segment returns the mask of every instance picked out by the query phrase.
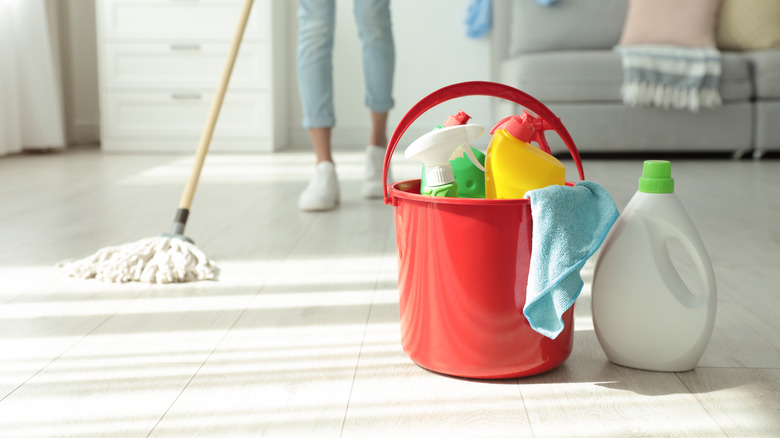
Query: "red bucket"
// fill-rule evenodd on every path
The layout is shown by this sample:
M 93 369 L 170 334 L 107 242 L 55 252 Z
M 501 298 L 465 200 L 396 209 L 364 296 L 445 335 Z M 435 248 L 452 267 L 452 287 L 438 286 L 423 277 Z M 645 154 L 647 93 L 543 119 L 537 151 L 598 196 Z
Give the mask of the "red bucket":
M 573 306 L 562 316 L 566 329 L 555 339 L 550 339 L 533 330 L 523 314 L 531 251 L 532 221 L 529 199 L 478 199 L 420 196 L 420 179 L 400 182 L 384 187 L 385 204 L 393 204 L 399 265 L 400 315 L 403 350 L 414 362 L 427 369 L 444 374 L 469 378 L 508 378 L 532 375 L 551 370 L 564 362 L 571 352 L 573 343 Z M 543 104 L 526 93 L 505 85 L 489 82 L 467 82 L 448 86 L 428 95 L 414 106 L 400 121 L 391 138 L 384 162 L 384 181 L 397 143 L 411 123 L 433 106 L 455 98 L 480 95 L 503 98 L 525 107 L 552 124 L 569 149 L 577 167 L 580 179 L 584 178 L 580 157 L 569 134 L 556 116 Z

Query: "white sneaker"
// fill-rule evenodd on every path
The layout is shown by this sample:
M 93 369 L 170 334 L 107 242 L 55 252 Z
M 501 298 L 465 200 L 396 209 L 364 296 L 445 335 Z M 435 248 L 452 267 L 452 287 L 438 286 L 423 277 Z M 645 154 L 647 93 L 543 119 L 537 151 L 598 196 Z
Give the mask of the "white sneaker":
M 321 211 L 334 209 L 339 204 L 339 184 L 334 164 L 329 161 L 323 161 L 317 165 L 315 173 L 307 186 L 299 196 L 298 205 L 300 210 L 307 211 Z
M 362 194 L 364 198 L 370 199 L 381 198 L 384 196 L 383 191 L 382 176 L 384 160 L 386 149 L 380 146 L 369 145 L 366 149 L 365 158 L 365 163 L 364 178 L 362 188 Z M 390 169 L 388 169 L 388 180 L 393 181 L 390 173 Z

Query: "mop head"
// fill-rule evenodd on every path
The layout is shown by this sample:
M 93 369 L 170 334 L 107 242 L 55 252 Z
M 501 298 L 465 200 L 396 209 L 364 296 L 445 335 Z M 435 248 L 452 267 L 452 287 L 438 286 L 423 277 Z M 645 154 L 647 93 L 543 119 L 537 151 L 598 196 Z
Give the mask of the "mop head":
M 194 244 L 179 237 L 158 236 L 123 245 L 104 248 L 92 255 L 79 260 L 66 260 L 56 265 L 69 276 L 85 279 L 96 278 L 100 280 L 120 283 L 134 281 L 153 283 L 168 283 L 215 279 L 218 274 L 218 269 L 214 262 L 210 260 Z

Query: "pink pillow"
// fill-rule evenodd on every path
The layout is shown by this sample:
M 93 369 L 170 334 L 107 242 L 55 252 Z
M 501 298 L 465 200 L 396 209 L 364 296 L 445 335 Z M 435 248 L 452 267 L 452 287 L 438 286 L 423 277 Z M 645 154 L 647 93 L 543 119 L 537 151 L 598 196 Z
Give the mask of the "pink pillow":
M 717 21 L 721 0 L 630 0 L 629 7 L 619 45 L 640 45 L 644 44 L 661 45 L 673 45 L 693 47 L 716 47 L 716 35 Z

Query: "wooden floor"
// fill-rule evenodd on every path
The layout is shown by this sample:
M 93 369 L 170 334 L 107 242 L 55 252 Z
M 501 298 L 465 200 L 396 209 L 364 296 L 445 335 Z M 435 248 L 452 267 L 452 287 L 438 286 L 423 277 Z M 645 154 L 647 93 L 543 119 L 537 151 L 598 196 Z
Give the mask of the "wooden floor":
M 673 160 L 677 191 L 697 226 L 715 264 L 718 286 L 718 313 L 713 337 L 697 369 L 684 373 L 645 372 L 609 364 L 599 345 L 590 319 L 590 262 L 582 272 L 587 285 L 577 304 L 574 350 L 563 366 L 540 376 L 502 381 L 477 381 L 447 377 L 421 369 L 409 360 L 400 347 L 396 258 L 392 207 L 359 198 L 362 152 L 347 149 L 336 154 L 342 190 L 342 207 L 330 213 L 301 213 L 295 203 L 313 168 L 311 153 L 293 150 L 272 155 L 216 155 L 208 158 L 186 233 L 223 269 L 219 281 L 172 285 L 114 284 L 64 278 L 53 266 L 62 259 L 86 256 L 105 246 L 127 243 L 168 230 L 192 159 L 187 156 L 102 154 L 91 148 L 62 153 L 13 156 L 0 159 L 0 437 L 206 436 L 397 437 L 622 437 L 627 436 L 780 437 L 780 160 Z M 634 192 L 642 158 L 619 160 L 585 160 L 586 176 L 609 190 L 621 210 Z M 416 177 L 418 166 L 395 159 L 396 178 Z

